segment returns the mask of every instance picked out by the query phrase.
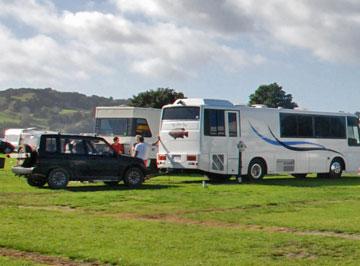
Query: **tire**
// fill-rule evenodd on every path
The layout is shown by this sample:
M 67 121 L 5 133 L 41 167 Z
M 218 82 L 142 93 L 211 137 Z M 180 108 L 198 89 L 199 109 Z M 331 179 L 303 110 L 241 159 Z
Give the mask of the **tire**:
M 248 168 L 248 172 L 247 176 L 250 181 L 254 182 L 258 182 L 262 180 L 266 172 L 266 166 L 263 160 L 257 159 L 255 159 L 251 161 Z
M 141 186 L 141 185 L 144 181 L 144 174 L 142 170 L 140 168 L 136 167 L 132 167 L 128 169 L 123 177 L 123 178 L 125 185 L 131 188 L 135 188 Z
M 48 176 L 48 181 L 47 179 L 48 184 L 51 189 L 65 189 L 69 181 L 69 177 L 68 173 L 64 170 L 60 168 L 56 168 L 51 171 Z
M 47 182 L 46 178 L 36 175 L 31 175 L 27 177 L 27 182 L 30 186 L 37 187 L 43 187 L 46 183 Z
M 210 182 L 217 183 L 221 183 L 226 181 L 230 179 L 231 176 L 227 175 L 218 174 L 212 173 L 207 173 L 206 175 Z
M 292 176 L 298 179 L 302 179 L 306 178 L 307 174 L 303 173 L 298 173 L 294 174 L 291 174 Z
M 340 178 L 342 174 L 343 169 L 342 162 L 338 159 L 334 159 L 331 163 L 329 169 L 329 175 L 328 173 L 329 178 Z
M 105 185 L 110 187 L 114 187 L 119 185 L 119 182 L 117 181 L 104 181 L 104 183 Z

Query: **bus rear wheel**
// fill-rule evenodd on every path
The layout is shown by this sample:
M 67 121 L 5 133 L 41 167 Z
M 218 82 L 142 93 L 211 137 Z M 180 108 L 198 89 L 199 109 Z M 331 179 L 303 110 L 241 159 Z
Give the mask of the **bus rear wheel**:
M 261 181 L 263 178 L 266 172 L 266 166 L 264 161 L 259 159 L 255 159 L 251 161 L 248 168 L 248 172 L 247 177 L 248 177 L 250 181 L 257 182 Z

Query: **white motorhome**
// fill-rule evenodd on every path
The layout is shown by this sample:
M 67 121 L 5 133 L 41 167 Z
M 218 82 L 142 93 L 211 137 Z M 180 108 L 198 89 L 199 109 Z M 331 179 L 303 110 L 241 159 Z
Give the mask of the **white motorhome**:
M 135 141 L 135 135 L 142 135 L 144 138 L 144 142 L 148 144 L 149 148 L 149 157 L 153 166 L 156 166 L 157 145 L 151 145 L 158 140 L 160 116 L 161 110 L 153 108 L 146 108 L 122 106 L 112 106 L 110 107 L 96 107 L 95 114 L 95 133 L 100 136 L 105 138 L 110 143 L 112 143 L 115 136 L 119 136 L 122 144 L 124 144 L 125 153 L 129 154 L 132 147 Z
M 358 172 L 360 165 L 360 136 L 358 119 L 354 114 L 316 112 L 284 109 L 264 108 L 257 108 L 245 106 L 235 106 L 230 101 L 205 99 L 182 99 L 163 107 L 161 116 L 160 141 L 157 163 L 159 168 L 196 170 L 207 174 L 210 179 L 216 179 L 227 178 L 233 175 L 237 176 L 246 175 L 253 180 L 261 180 L 265 174 L 289 173 L 297 177 L 304 177 L 309 173 L 316 173 L 321 176 L 340 177 L 343 171 L 352 172 Z

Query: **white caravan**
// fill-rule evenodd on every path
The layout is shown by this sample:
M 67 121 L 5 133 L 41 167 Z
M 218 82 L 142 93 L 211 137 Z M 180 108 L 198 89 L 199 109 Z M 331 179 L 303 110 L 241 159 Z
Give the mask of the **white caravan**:
M 109 143 L 113 143 L 113 138 L 118 135 L 122 144 L 124 144 L 125 153 L 130 154 L 131 148 L 135 141 L 135 135 L 142 135 L 144 138 L 144 142 L 148 144 L 150 148 L 149 158 L 151 159 L 152 166 L 156 166 L 157 145 L 151 145 L 157 141 L 159 135 L 160 109 L 122 106 L 113 106 L 109 107 L 96 107 L 95 114 L 95 133 L 100 136 L 105 138 Z
M 157 163 L 159 168 L 168 169 L 186 169 L 199 171 L 207 174 L 210 179 L 216 179 L 227 178 L 233 175 L 246 175 L 253 180 L 260 180 L 266 174 L 288 173 L 298 177 L 304 177 L 309 173 L 316 173 L 321 176 L 340 177 L 343 171 L 352 172 L 358 172 L 360 165 L 360 141 L 358 119 L 354 114 L 315 112 L 285 109 L 263 108 L 257 108 L 245 106 L 236 106 L 228 101 L 205 99 L 180 99 L 173 104 L 164 106 L 162 110 L 160 134 L 160 142 Z

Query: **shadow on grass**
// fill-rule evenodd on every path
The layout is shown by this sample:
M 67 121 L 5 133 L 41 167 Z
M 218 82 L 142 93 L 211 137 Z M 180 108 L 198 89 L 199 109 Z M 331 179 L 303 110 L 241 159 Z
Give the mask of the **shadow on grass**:
M 306 178 L 300 179 L 289 177 L 276 178 L 268 177 L 263 180 L 257 184 L 266 185 L 286 186 L 301 187 L 316 187 L 339 186 L 349 186 L 360 185 L 360 176 L 345 176 L 337 179 L 323 178 Z
M 132 189 L 139 190 L 153 190 L 168 189 L 176 186 L 172 185 L 168 185 L 152 184 L 145 184 L 137 188 L 130 188 L 125 185 L 121 184 L 117 185 L 119 186 L 111 186 L 103 185 L 95 186 L 97 185 L 81 186 L 71 186 L 66 188 L 65 190 L 73 192 L 90 192 L 95 191 L 93 192 L 100 191 L 113 191 L 118 190 L 116 191 L 123 190 L 134 190 Z

